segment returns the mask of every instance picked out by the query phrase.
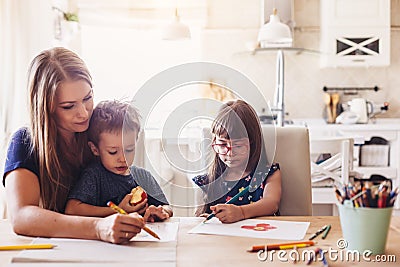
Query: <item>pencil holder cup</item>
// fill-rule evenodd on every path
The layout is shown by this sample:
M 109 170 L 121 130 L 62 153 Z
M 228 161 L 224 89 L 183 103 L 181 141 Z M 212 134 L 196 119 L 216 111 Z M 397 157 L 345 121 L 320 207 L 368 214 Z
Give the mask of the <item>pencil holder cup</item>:
M 346 250 L 357 250 L 361 255 L 365 250 L 369 250 L 374 254 L 384 254 L 393 207 L 383 208 L 357 208 L 346 205 L 338 204 L 338 208 L 343 236 L 344 239 L 347 246 Z

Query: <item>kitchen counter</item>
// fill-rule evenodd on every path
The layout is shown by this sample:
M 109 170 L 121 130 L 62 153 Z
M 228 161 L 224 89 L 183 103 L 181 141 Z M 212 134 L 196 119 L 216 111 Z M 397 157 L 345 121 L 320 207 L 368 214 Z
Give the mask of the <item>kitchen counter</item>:
M 323 127 L 339 129 L 344 128 L 344 129 L 365 130 L 375 129 L 384 130 L 400 130 L 400 118 L 379 118 L 370 120 L 370 122 L 366 124 L 330 124 L 326 123 L 324 119 L 314 119 L 308 118 L 306 119 L 293 119 L 294 125 L 306 125 L 311 128 L 316 128 Z
M 390 135 L 391 133 L 397 135 L 397 132 L 400 132 L 400 118 L 379 118 L 371 120 L 366 124 L 330 124 L 326 123 L 323 119 L 312 119 L 309 118 L 305 119 L 293 119 L 294 125 L 304 125 L 308 127 L 310 131 L 310 138 L 328 137 L 337 136 L 344 136 L 353 138 L 355 144 L 363 144 L 365 140 L 373 136 L 375 131 L 386 132 Z

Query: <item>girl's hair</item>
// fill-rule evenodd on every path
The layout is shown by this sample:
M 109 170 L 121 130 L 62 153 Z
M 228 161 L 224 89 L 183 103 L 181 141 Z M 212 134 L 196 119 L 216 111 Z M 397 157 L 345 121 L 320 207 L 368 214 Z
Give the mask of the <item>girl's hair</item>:
M 84 80 L 92 87 L 91 75 L 82 59 L 70 50 L 59 47 L 43 51 L 33 59 L 29 68 L 28 77 L 29 102 L 32 143 L 31 152 L 38 159 L 41 202 L 44 208 L 60 212 L 64 212 L 65 205 L 69 191 L 74 184 L 78 176 L 80 171 L 91 157 L 87 144 L 87 138 L 86 133 L 76 133 L 74 143 L 69 145 L 58 133 L 54 114 L 56 110 L 56 91 L 62 82 Z
M 136 108 L 129 103 L 115 100 L 113 101 L 103 101 L 98 104 L 94 110 L 90 122 L 90 126 L 88 132 L 88 136 L 90 141 L 94 142 L 94 145 L 98 146 L 100 134 L 104 132 L 115 133 L 119 133 L 123 131 L 134 131 L 138 134 L 140 130 L 140 122 L 139 120 L 140 116 Z
M 260 159 L 262 148 L 262 136 L 260 123 L 257 115 L 254 109 L 249 104 L 242 100 L 237 100 L 233 101 L 230 101 L 223 105 L 220 110 L 211 127 L 212 139 L 212 143 L 214 143 L 217 136 L 229 139 L 249 138 L 250 148 L 249 157 L 245 171 L 253 171 L 255 170 Z M 217 153 L 214 153 L 212 163 L 208 171 L 208 195 L 205 196 L 205 206 L 196 212 L 197 215 L 209 211 L 209 207 L 215 204 L 215 202 L 227 192 L 222 192 L 222 179 L 220 179 L 226 169 L 226 165 L 219 157 Z

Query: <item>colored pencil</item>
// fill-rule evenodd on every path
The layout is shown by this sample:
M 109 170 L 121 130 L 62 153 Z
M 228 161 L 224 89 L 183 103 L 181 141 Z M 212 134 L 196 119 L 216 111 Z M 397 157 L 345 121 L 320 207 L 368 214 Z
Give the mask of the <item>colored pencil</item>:
M 256 252 L 262 250 L 270 251 L 271 250 L 281 250 L 286 249 L 301 248 L 311 246 L 316 244 L 316 242 L 314 241 L 299 241 L 297 242 L 292 242 L 276 244 L 259 245 L 251 246 L 253 247 L 249 249 L 248 252 Z
M 0 251 L 11 250 L 17 250 L 34 249 L 51 249 L 55 247 L 56 247 L 56 245 L 48 244 L 27 244 L 23 245 L 12 245 L 0 246 Z
M 247 186 L 246 188 L 241 191 L 225 203 L 226 204 L 231 204 L 235 202 L 237 200 L 242 196 L 248 192 L 250 188 L 250 186 Z M 215 217 L 215 213 L 211 213 L 203 222 L 204 223 L 211 219 L 211 218 Z
M 117 212 L 124 215 L 125 215 L 129 214 L 124 210 L 115 204 L 111 201 L 110 200 L 107 204 L 108 206 Z M 160 238 L 156 233 L 146 226 L 144 226 L 143 230 L 150 234 L 152 236 L 160 240 Z
M 315 233 L 308 239 L 311 240 L 312 240 L 318 236 L 323 232 L 327 230 L 329 226 L 327 225 L 324 226 Z
M 324 239 L 326 238 L 331 228 L 331 225 L 328 225 L 321 238 Z

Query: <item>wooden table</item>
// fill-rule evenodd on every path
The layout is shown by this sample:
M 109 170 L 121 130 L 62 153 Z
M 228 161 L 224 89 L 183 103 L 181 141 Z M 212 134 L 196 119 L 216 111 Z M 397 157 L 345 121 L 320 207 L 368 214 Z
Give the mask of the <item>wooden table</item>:
M 260 245 L 266 243 L 288 242 L 281 240 L 265 240 L 252 238 L 208 235 L 188 234 L 187 232 L 203 219 L 199 218 L 179 218 L 180 223 L 178 236 L 177 249 L 177 266 L 197 266 L 201 267 L 218 266 L 252 266 L 257 265 L 270 266 L 293 265 L 293 263 L 279 261 L 276 253 L 272 262 L 268 258 L 265 262 L 258 259 L 257 253 L 249 253 L 246 250 L 253 245 Z M 332 228 L 327 238 L 323 241 L 319 236 L 315 239 L 321 249 L 338 249 L 336 243 L 338 239 L 342 237 L 339 219 L 339 217 L 332 216 L 288 217 L 283 216 L 279 217 L 264 217 L 264 219 L 273 220 L 303 221 L 311 223 L 306 235 L 306 239 L 326 224 L 331 224 Z M 329 266 L 379 266 L 383 265 L 388 266 L 399 266 L 400 258 L 400 217 L 392 217 L 385 254 L 386 259 L 390 255 L 394 255 L 396 262 L 375 262 L 375 256 L 371 256 L 371 262 L 367 262 L 361 259 L 361 262 L 351 261 L 352 262 L 334 261 L 328 258 Z M 31 242 L 32 238 L 15 235 L 8 221 L 4 220 L 0 222 L 0 244 L 26 244 Z M 19 253 L 18 251 L 0 251 L 0 267 L 5 266 L 10 263 L 11 258 Z M 322 266 L 322 262 L 314 262 L 310 265 L 306 265 L 306 262 L 301 261 L 294 266 Z M 309 248 L 299 249 L 299 253 L 306 249 L 314 249 L 314 246 Z

